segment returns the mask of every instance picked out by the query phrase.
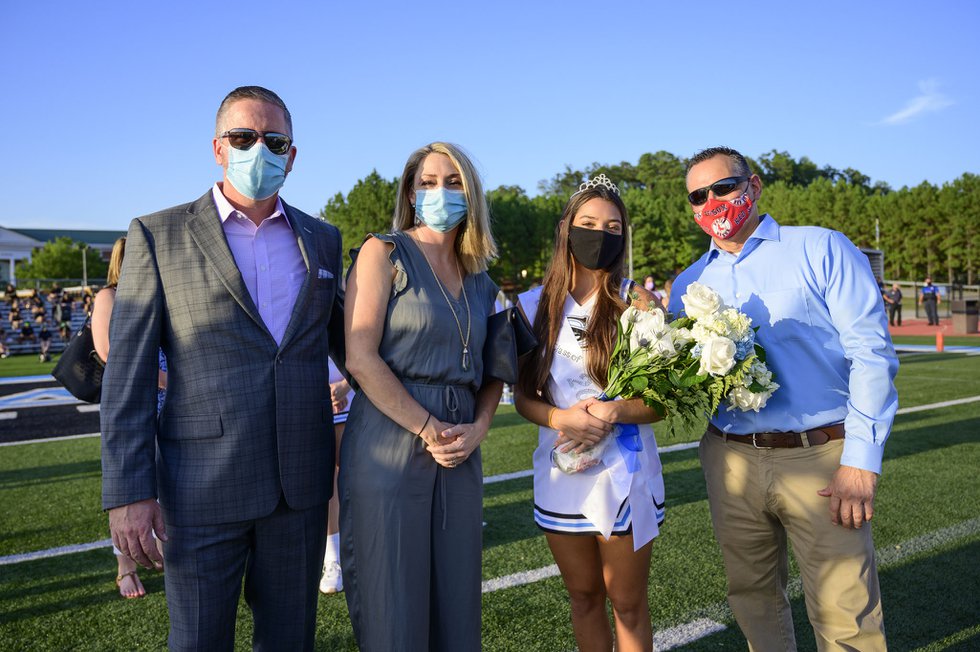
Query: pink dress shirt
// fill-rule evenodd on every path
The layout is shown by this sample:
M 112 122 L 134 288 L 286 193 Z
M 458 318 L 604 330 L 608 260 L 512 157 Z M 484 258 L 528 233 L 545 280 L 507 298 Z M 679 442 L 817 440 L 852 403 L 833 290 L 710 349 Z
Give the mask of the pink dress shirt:
M 307 269 L 295 235 L 285 214 L 281 201 L 277 198 L 275 211 L 257 226 L 247 217 L 235 209 L 225 197 L 218 181 L 211 190 L 229 247 L 248 291 L 265 325 L 279 345 L 291 317 L 297 296 L 307 274 Z

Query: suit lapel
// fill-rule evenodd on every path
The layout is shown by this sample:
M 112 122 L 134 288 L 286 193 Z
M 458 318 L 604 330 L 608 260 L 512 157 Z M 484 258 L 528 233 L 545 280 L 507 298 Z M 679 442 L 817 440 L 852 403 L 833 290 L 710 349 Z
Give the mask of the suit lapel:
M 284 202 L 283 206 L 288 220 L 296 237 L 300 251 L 307 268 L 307 273 L 296 299 L 291 316 L 279 347 L 282 351 L 296 334 L 308 312 L 307 308 L 320 267 L 318 251 L 313 230 L 302 216 Z
M 272 338 L 258 311 L 245 285 L 237 265 L 228 245 L 222 226 L 220 217 L 214 204 L 211 190 L 193 204 L 189 211 L 192 215 L 186 223 L 189 233 L 206 258 L 213 267 L 228 291 L 250 318 L 254 321 Z

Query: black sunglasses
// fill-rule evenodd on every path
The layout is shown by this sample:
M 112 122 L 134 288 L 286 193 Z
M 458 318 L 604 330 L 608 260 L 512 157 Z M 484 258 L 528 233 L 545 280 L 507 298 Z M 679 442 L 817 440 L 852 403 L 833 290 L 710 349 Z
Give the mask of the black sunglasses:
M 748 180 L 751 177 L 745 176 L 725 178 L 717 181 L 709 186 L 697 189 L 688 194 L 688 202 L 693 206 L 698 206 L 702 205 L 707 201 L 709 189 L 716 197 L 727 195 L 736 190 L 740 184 Z
M 220 138 L 228 138 L 229 143 L 233 148 L 241 150 L 249 150 L 257 141 L 261 137 L 270 151 L 275 154 L 282 155 L 288 151 L 292 142 L 290 137 L 277 132 L 260 132 L 255 130 L 244 128 L 240 128 L 227 131 L 221 134 Z

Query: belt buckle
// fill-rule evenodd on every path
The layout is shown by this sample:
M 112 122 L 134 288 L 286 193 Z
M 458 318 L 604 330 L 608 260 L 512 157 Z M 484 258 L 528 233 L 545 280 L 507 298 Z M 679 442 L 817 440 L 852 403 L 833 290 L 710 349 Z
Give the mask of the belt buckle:
M 754 448 L 761 450 L 770 450 L 774 447 L 770 446 L 761 446 L 757 444 L 756 438 L 759 433 L 752 433 L 752 437 L 751 441 Z

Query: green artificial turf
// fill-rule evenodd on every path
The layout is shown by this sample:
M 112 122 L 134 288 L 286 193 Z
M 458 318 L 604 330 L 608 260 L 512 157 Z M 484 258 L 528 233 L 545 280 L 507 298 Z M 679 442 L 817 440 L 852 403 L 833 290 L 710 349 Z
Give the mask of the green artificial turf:
M 22 354 L 14 355 L 4 359 L 0 359 L 0 378 L 10 377 L 27 376 L 49 375 L 60 357 L 60 354 L 52 354 L 50 361 L 45 362 L 41 362 L 37 354 Z
M 889 645 L 894 650 L 963 650 L 980 648 L 980 565 L 976 561 L 980 552 L 980 401 L 899 415 L 885 452 L 885 463 L 873 525 L 877 549 L 885 556 L 880 575 Z M 116 567 L 109 548 L 0 566 L 0 650 L 164 650 L 168 626 L 161 573 L 140 573 L 150 594 L 142 600 L 122 601 L 112 582 Z M 98 438 L 0 447 L 0 556 L 107 538 L 107 521 L 99 508 Z M 720 553 L 712 535 L 703 480 L 694 449 L 662 455 L 668 503 L 666 521 L 653 545 L 649 594 L 655 632 L 707 617 L 728 628 L 682 648 L 693 650 L 745 650 L 745 643 L 725 606 L 725 582 Z M 486 651 L 574 650 L 567 595 L 559 576 L 483 595 L 483 640 Z M 532 522 L 532 478 L 522 477 L 485 486 L 483 578 L 490 579 L 550 566 L 554 562 L 543 537 Z M 903 356 L 897 384 L 902 408 L 980 396 L 980 358 L 956 354 Z M 501 406 L 482 451 L 486 476 L 529 470 L 538 433 L 508 406 Z M 343 595 L 319 598 L 317 650 L 355 650 Z M 816 649 L 799 592 L 792 594 L 800 650 Z M 250 649 L 251 619 L 244 601 L 240 605 L 236 650 Z M 661 448 L 678 442 L 660 441 Z

